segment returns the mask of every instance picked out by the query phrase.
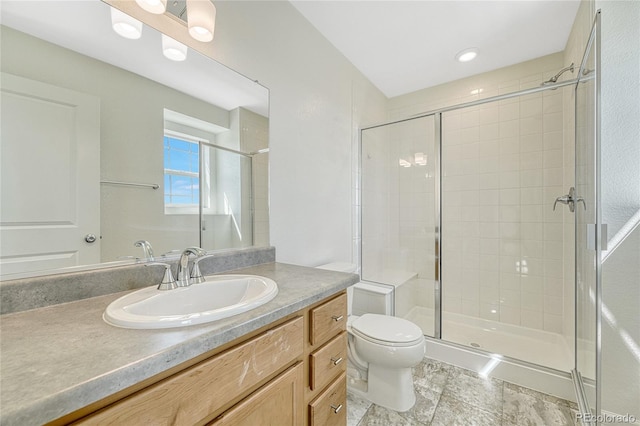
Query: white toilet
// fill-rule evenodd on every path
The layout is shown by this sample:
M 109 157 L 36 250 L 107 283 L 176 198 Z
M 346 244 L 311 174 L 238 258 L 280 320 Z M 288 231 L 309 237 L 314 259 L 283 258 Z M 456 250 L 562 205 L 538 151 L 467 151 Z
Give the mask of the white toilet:
M 390 316 L 392 290 L 383 286 L 361 282 L 348 289 L 348 298 L 349 314 L 347 326 L 348 336 L 348 382 L 350 391 L 378 405 L 397 411 L 406 411 L 413 407 L 416 400 L 411 369 L 421 361 L 425 354 L 425 339 L 422 331 L 416 324 L 404 319 Z M 343 272 L 354 272 L 356 268 L 354 264 L 342 263 L 330 263 L 317 268 Z

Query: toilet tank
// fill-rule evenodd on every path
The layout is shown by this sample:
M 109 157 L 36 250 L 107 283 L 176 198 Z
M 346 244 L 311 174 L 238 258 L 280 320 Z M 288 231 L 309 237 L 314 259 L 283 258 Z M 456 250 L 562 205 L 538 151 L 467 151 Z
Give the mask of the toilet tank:
M 393 315 L 393 287 L 374 283 L 360 282 L 347 289 L 348 297 L 348 314 L 360 316 L 366 313 L 370 313 L 388 315 Z M 354 273 L 357 269 L 356 265 L 344 262 L 336 262 L 318 266 L 317 268 L 322 269 L 343 272 Z

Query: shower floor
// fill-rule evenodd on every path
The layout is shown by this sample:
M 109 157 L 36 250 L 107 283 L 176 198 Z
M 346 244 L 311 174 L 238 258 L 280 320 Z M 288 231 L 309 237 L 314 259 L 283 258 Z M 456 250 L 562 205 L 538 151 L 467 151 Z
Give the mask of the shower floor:
M 458 314 L 445 313 L 443 315 L 442 336 L 443 340 L 488 351 L 535 364 L 567 372 L 573 368 L 571 352 L 566 340 L 560 334 L 497 322 Z M 425 335 L 434 336 L 434 309 L 416 306 L 409 311 L 405 318 L 415 323 L 422 328 Z

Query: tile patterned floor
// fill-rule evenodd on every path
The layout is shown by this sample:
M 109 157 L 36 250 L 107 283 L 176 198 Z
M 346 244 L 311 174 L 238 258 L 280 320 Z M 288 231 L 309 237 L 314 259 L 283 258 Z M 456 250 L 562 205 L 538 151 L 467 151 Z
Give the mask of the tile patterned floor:
M 477 373 L 431 359 L 425 358 L 414 370 L 414 382 L 417 400 L 415 406 L 407 412 L 396 412 L 368 402 L 349 393 L 347 398 L 348 418 L 348 426 L 419 426 L 423 425 L 444 426 L 494 426 L 498 425 L 507 426 L 573 426 L 577 408 L 574 403 L 493 378 L 482 379 Z

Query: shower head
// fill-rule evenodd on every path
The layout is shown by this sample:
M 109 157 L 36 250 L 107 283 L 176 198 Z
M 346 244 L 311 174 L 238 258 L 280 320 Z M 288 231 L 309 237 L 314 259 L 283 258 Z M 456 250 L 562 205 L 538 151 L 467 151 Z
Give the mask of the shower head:
M 548 80 L 545 81 L 541 83 L 541 86 L 543 86 L 556 83 L 559 77 L 567 71 L 571 71 L 572 74 L 574 71 L 574 63 L 571 63 L 570 66 L 566 67 L 562 69 L 555 75 Z

